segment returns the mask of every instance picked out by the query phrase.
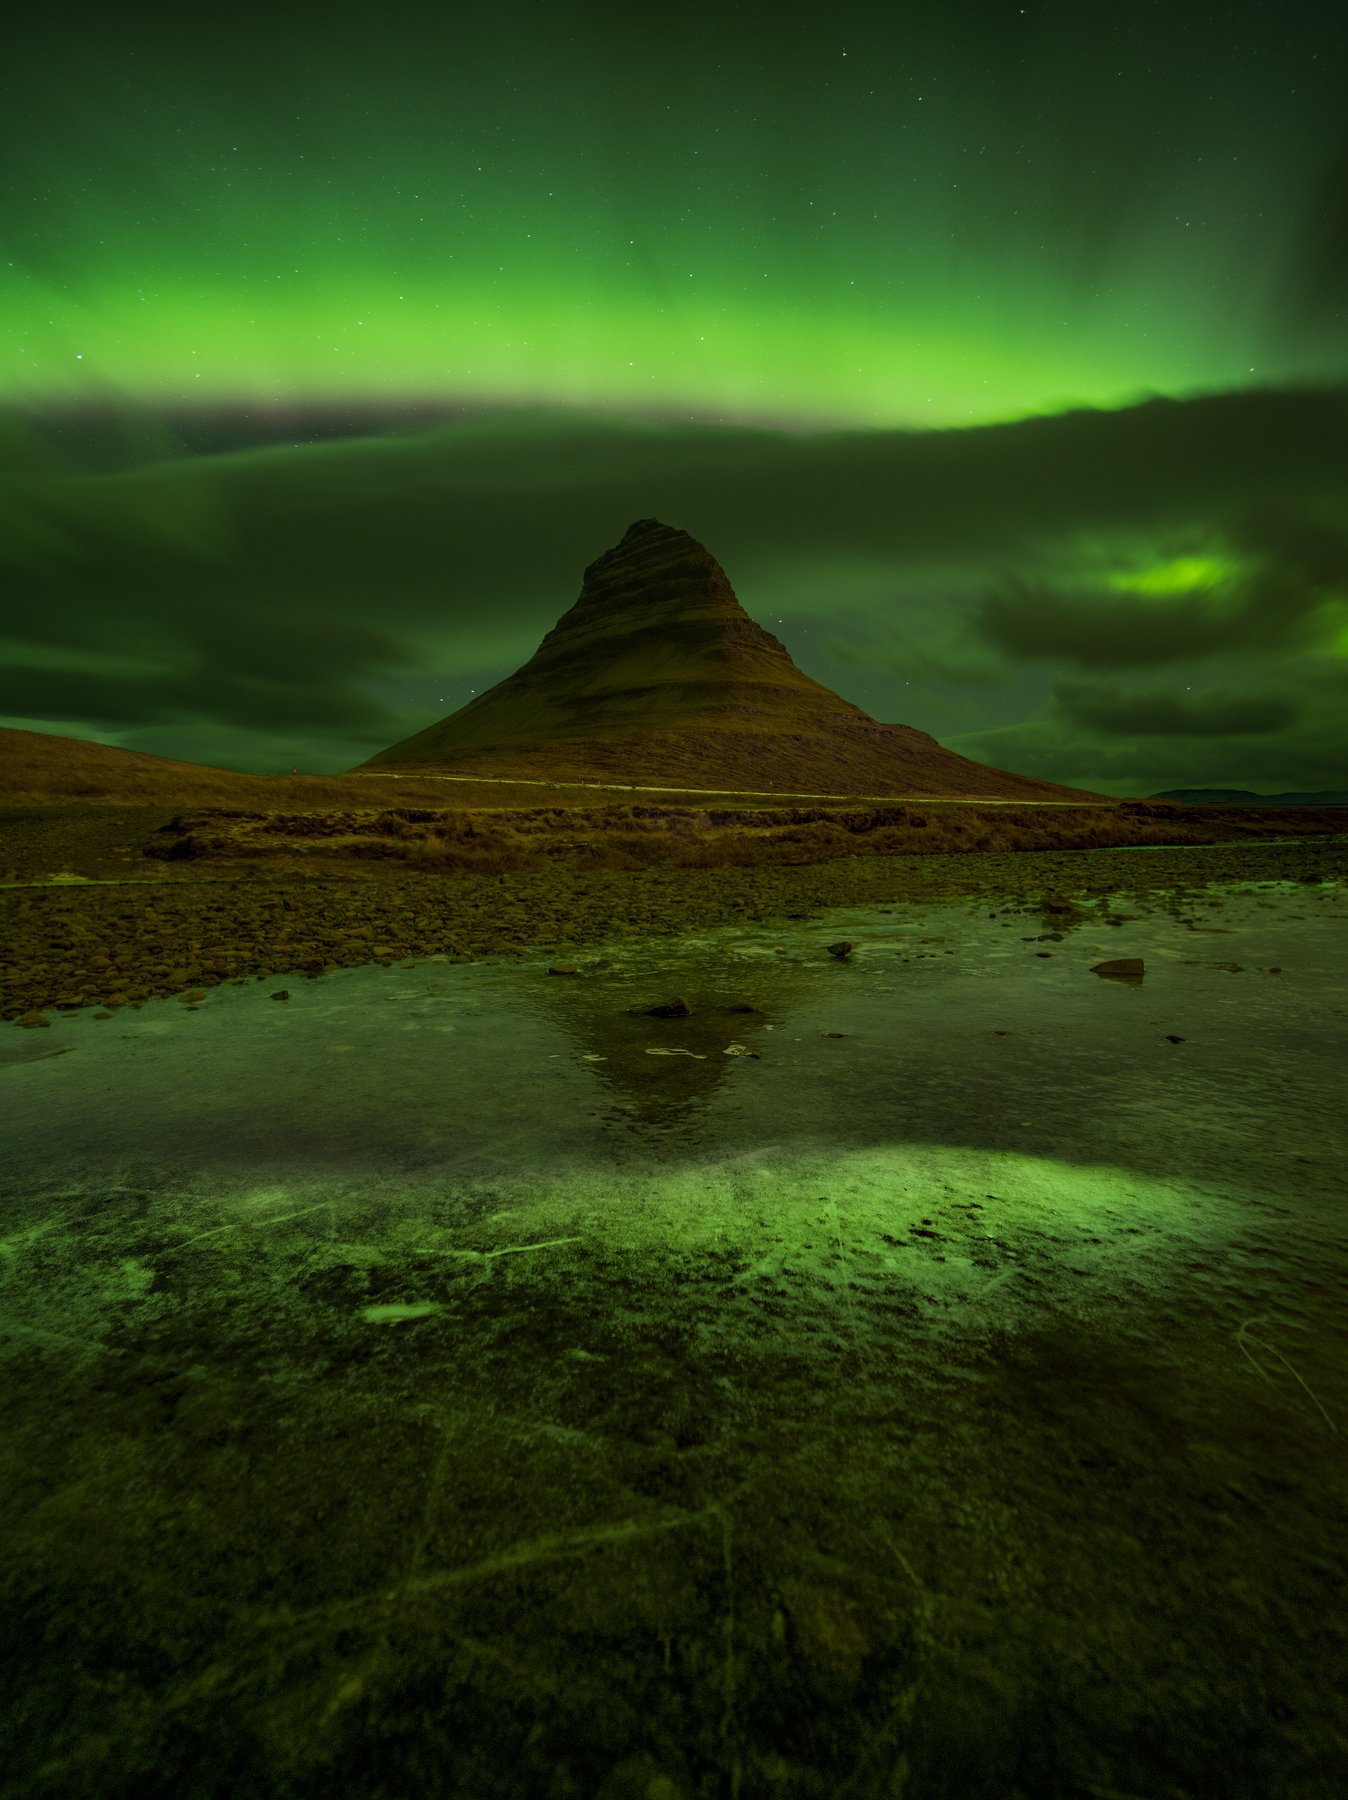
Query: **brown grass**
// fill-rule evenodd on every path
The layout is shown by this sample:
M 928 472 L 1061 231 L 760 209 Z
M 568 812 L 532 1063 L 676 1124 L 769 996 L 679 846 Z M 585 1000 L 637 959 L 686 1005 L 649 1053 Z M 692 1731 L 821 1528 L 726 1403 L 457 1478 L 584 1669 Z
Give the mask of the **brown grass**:
M 652 790 L 618 801 L 613 790 L 576 784 L 358 776 L 258 776 L 213 769 L 41 733 L 0 729 L 0 818 L 6 841 L 0 869 L 10 880 L 61 871 L 91 876 L 159 870 L 188 878 L 194 871 L 263 864 L 273 871 L 348 872 L 399 864 L 424 874 L 503 874 L 564 863 L 587 870 L 702 869 L 818 864 L 854 857 L 1095 849 L 1110 846 L 1218 843 L 1327 835 L 1348 831 L 1346 808 L 1190 807 L 1158 802 L 1046 803 L 906 798 L 728 795 Z
M 313 870 L 344 864 L 401 862 L 420 872 L 503 874 L 562 859 L 587 869 L 698 868 L 817 864 L 848 857 L 1095 849 L 1114 846 L 1228 842 L 1341 832 L 1348 828 L 1348 809 L 1298 809 L 1295 819 L 1273 809 L 1152 806 L 1074 807 L 931 805 L 922 806 L 702 807 L 631 803 L 622 805 L 475 810 L 419 807 L 261 812 L 208 809 L 181 812 L 154 833 L 144 853 L 168 861 L 192 865 L 287 860 Z

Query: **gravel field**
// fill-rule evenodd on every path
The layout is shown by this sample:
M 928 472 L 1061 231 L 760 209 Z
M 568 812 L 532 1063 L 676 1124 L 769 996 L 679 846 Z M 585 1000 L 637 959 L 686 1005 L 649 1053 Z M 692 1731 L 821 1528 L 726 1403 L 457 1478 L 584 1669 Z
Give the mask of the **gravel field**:
M 1077 893 L 1184 893 L 1215 882 L 1343 880 L 1348 871 L 1348 839 L 1042 852 L 855 856 L 802 866 L 614 870 L 587 868 L 565 859 L 506 875 L 424 873 L 387 861 L 323 868 L 266 865 L 166 865 L 129 846 L 125 808 L 117 821 L 69 817 L 0 836 L 0 914 L 7 954 L 0 982 L 0 1018 L 33 1026 L 44 1009 L 100 1006 L 105 1013 L 158 996 L 201 996 L 215 984 L 277 976 L 318 976 L 331 969 L 438 954 L 468 960 L 548 952 L 560 957 L 639 936 L 671 935 L 720 923 L 810 917 L 834 905 L 893 904 L 970 896 L 1026 903 Z M 135 823 L 141 840 L 173 814 L 149 807 Z

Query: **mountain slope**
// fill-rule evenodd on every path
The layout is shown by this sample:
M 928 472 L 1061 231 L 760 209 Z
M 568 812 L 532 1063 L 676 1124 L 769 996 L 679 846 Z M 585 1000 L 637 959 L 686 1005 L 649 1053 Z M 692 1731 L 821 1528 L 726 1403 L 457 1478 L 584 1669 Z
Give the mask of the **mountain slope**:
M 1099 798 L 1078 790 L 989 768 L 945 750 L 929 735 L 906 725 L 881 723 L 798 670 L 784 646 L 743 611 L 721 566 L 690 534 L 649 519 L 632 524 L 620 542 L 586 569 L 581 595 L 520 669 L 461 709 L 371 758 L 360 768 L 670 785 L 760 791 L 1045 799 Z

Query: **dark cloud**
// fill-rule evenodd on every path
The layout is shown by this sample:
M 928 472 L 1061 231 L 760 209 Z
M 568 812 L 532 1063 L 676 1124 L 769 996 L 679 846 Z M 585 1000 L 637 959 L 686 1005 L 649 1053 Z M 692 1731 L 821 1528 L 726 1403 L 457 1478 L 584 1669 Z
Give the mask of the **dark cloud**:
M 1063 719 L 1038 719 L 1012 726 L 945 737 L 942 741 L 950 748 L 977 761 L 1116 795 L 1144 795 L 1182 787 L 1238 787 L 1260 792 L 1343 790 L 1348 784 L 1348 750 L 1337 716 L 1321 711 L 1285 733 L 1257 738 L 1104 734 Z
M 1240 622 L 1217 596 L 1202 593 L 1161 601 L 1141 596 L 1097 591 L 1065 594 L 1044 583 L 1012 579 L 985 599 L 977 618 L 978 629 L 996 646 L 1020 657 L 1065 658 L 1093 667 L 1132 667 L 1186 660 L 1208 653 L 1217 645 L 1228 645 Z
M 311 606 L 296 614 L 283 614 L 276 608 L 241 605 L 223 611 L 202 613 L 193 635 L 207 668 L 233 668 L 239 675 L 281 685 L 307 686 L 362 670 L 368 673 L 403 664 L 406 652 L 398 637 L 361 620 L 318 612 Z
M 242 727 L 265 730 L 334 731 L 349 739 L 360 733 L 381 732 L 397 726 L 397 714 L 341 677 L 330 678 L 325 685 L 316 685 L 310 676 L 264 678 L 231 671 L 221 675 L 203 666 L 192 691 L 193 713 Z
M 37 720 L 88 719 L 104 729 L 201 722 L 232 727 L 244 732 L 287 730 L 339 732 L 348 737 L 397 728 L 398 714 L 341 678 L 320 685 L 304 674 L 271 679 L 202 663 L 179 671 L 114 671 L 7 664 L 0 667 L 0 714 Z
M 1339 494 L 1348 471 L 1347 391 L 1234 393 L 1182 401 L 1154 398 L 1117 412 L 1083 411 L 970 430 L 794 433 L 757 428 L 599 418 L 562 412 L 502 411 L 403 438 L 368 438 L 156 462 L 106 479 L 35 480 L 22 493 L 27 510 L 70 546 L 128 557 L 139 543 L 157 559 L 172 548 L 207 564 L 222 555 L 270 584 L 299 575 L 307 592 L 322 580 L 368 601 L 381 579 L 420 605 L 432 589 L 452 595 L 474 580 L 518 592 L 537 576 L 569 585 L 579 567 L 636 518 L 654 513 L 690 528 L 727 560 L 878 555 L 912 561 L 958 549 L 987 557 L 1023 549 L 1069 530 L 1149 530 L 1246 513 L 1261 494 Z
M 1213 563 L 1229 562 L 1230 575 L 1195 584 L 1189 591 L 1161 595 L 1096 588 L 1068 591 L 1042 580 L 1011 577 L 985 596 L 977 614 L 977 628 L 991 643 L 1016 656 L 1068 659 L 1091 668 L 1124 668 L 1161 665 L 1214 656 L 1264 656 L 1280 652 L 1312 652 L 1330 642 L 1343 623 L 1328 610 L 1348 599 L 1348 533 L 1322 518 L 1322 503 L 1311 497 L 1298 506 L 1277 495 L 1238 507 L 1220 522 L 1225 541 Z
M 1284 496 L 1276 495 L 1255 500 L 1231 517 L 1227 529 L 1233 548 L 1261 559 L 1289 586 L 1294 582 L 1323 594 L 1348 591 L 1348 527 L 1325 519 L 1314 506 L 1291 505 Z
M 1108 735 L 1145 735 L 1219 737 L 1257 736 L 1282 730 L 1298 719 L 1299 707 L 1287 693 L 1264 689 L 1242 691 L 1232 688 L 1127 690 L 1108 683 L 1063 679 L 1053 683 L 1052 695 L 1061 715 L 1071 723 Z
M 803 668 L 880 716 L 958 735 L 989 719 L 1032 718 L 1048 704 L 1043 664 L 1072 663 L 1094 674 L 1256 656 L 1278 662 L 1324 649 L 1341 630 L 1348 552 L 1348 390 L 1150 399 L 1116 412 L 1078 412 L 965 431 L 813 433 L 520 410 L 468 416 L 413 432 L 293 445 L 263 444 L 222 454 L 167 453 L 182 433 L 135 415 L 123 427 L 23 419 L 0 420 L 0 647 L 7 670 L 0 702 L 13 722 L 87 719 L 130 735 L 174 726 L 175 754 L 191 756 L 186 721 L 234 734 L 240 763 L 287 729 L 345 766 L 441 716 L 517 666 L 578 594 L 584 568 L 637 518 L 657 515 L 701 538 L 725 566 L 747 610 L 786 637 Z M 1213 586 L 1165 596 L 1117 591 L 1102 575 L 1125 551 L 1140 568 L 1190 542 L 1229 558 L 1237 573 Z M 1066 692 L 1080 729 L 1118 731 L 1084 687 Z M 1224 729 L 1191 709 L 1175 737 Z

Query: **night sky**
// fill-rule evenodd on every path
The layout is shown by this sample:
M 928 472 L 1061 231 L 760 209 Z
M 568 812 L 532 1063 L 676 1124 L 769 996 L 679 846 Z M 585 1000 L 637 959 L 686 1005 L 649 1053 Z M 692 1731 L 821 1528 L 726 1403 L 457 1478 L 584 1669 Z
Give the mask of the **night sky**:
M 491 6 L 155 9 L 43 5 L 9 26 L 0 65 L 0 721 L 243 770 L 337 772 L 451 711 L 519 665 L 579 592 L 583 568 L 643 516 L 686 528 L 721 560 L 745 608 L 785 642 L 801 669 L 882 718 L 920 726 L 963 755 L 1114 794 L 1213 784 L 1268 791 L 1348 787 L 1348 27 L 1342 7 L 1046 4 L 620 6 L 495 0 Z

